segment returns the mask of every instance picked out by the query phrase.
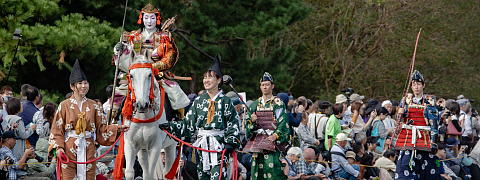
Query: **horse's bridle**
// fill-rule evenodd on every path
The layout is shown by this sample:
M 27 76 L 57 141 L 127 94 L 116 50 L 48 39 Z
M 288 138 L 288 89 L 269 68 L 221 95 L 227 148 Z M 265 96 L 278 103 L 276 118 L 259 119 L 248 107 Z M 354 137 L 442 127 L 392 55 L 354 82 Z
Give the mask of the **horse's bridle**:
M 160 111 L 153 117 L 149 119 L 142 119 L 134 118 L 133 115 L 133 104 L 136 100 L 134 91 L 130 75 L 130 71 L 127 75 L 128 84 L 128 88 L 127 97 L 125 105 L 128 106 L 132 106 L 130 107 L 124 107 L 124 110 L 126 110 L 126 118 L 131 120 L 132 122 L 137 123 L 148 123 L 153 122 L 157 120 L 162 116 L 165 97 L 165 91 L 164 91 L 162 86 L 160 84 L 159 88 L 160 94 L 161 95 L 160 100 Z M 135 64 L 130 65 L 129 70 L 140 68 L 147 68 L 151 69 L 152 73 L 151 80 L 151 84 L 149 92 L 149 99 L 151 104 L 155 104 L 153 102 L 155 98 L 154 89 L 154 84 L 155 76 L 159 74 L 159 70 L 153 67 L 152 63 L 135 63 Z

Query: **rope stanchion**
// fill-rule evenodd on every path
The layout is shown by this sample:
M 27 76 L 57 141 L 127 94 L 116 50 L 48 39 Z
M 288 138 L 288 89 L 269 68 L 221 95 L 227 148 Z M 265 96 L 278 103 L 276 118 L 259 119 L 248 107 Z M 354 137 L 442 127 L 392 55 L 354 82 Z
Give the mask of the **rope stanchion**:
M 108 150 L 104 153 L 96 158 L 89 160 L 85 162 L 80 162 L 71 160 L 62 152 L 61 151 L 58 155 L 57 153 L 57 168 L 56 166 L 57 174 L 57 180 L 61 180 L 61 164 L 66 164 L 71 162 L 77 164 L 89 164 L 94 162 L 97 161 L 102 158 L 107 154 L 113 149 L 120 139 L 118 137 L 114 144 L 112 144 Z M 118 136 L 120 137 L 122 136 L 124 132 L 120 132 L 122 133 Z

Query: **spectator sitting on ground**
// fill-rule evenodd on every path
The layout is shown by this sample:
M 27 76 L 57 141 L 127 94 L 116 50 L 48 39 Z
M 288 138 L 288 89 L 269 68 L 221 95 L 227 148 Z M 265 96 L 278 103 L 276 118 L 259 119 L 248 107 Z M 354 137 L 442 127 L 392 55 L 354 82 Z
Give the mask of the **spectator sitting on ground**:
M 347 151 L 346 153 L 346 157 L 349 164 L 357 164 L 356 157 L 355 153 L 352 151 Z
M 459 158 L 458 145 L 459 144 L 458 140 L 454 137 L 449 137 L 451 138 L 447 138 L 446 142 L 447 146 L 445 149 L 446 155 L 446 159 L 450 159 L 447 161 L 445 161 L 445 163 L 455 174 L 459 174 L 461 169 L 460 166 L 461 162 L 461 158 Z
M 35 153 L 31 153 L 28 157 L 26 168 L 29 177 L 36 177 L 32 179 L 53 179 L 56 166 L 56 161 L 54 158 L 52 162 L 48 167 L 47 164 L 41 163 L 36 159 L 36 153 L 34 152 Z M 48 141 L 47 144 L 46 144 L 41 141 L 38 142 L 36 147 L 38 148 L 42 148 L 42 151 L 47 151 L 48 147 Z M 25 179 L 29 179 L 31 178 L 27 178 Z
M 377 160 L 376 160 L 374 165 L 375 167 L 387 170 L 392 179 L 394 176 L 394 174 L 396 170 L 396 165 L 395 163 L 396 155 L 394 150 L 388 149 L 390 150 L 385 151 L 382 157 Z
M 29 155 L 35 152 L 34 151 L 33 148 L 29 148 L 24 151 L 21 157 L 22 158 L 17 159 L 14 155 L 13 151 L 12 151 L 15 146 L 16 142 L 15 137 L 16 139 L 15 132 L 11 131 L 5 131 L 2 136 L 3 141 L 2 143 L 2 147 L 0 150 L 0 159 L 3 160 L 7 159 L 7 158 L 11 160 L 9 164 L 16 164 L 18 165 L 13 165 L 8 167 L 8 179 L 12 180 L 19 179 L 23 179 L 28 174 L 24 171 L 21 171 L 26 167 L 25 164 Z
M 360 162 L 363 157 L 365 153 L 365 149 L 363 144 L 360 142 L 355 142 L 352 147 L 353 151 L 355 154 L 355 159 Z
M 306 166 L 305 162 L 301 159 L 302 152 L 300 148 L 298 147 L 292 147 L 287 151 L 287 155 L 286 158 L 282 159 L 282 164 L 284 164 L 285 165 L 284 172 L 288 179 L 298 179 L 303 175 L 305 175 L 306 171 Z M 265 168 L 272 168 L 270 167 L 262 167 Z
M 330 174 L 330 169 L 315 161 L 323 161 L 323 159 L 320 159 L 316 157 L 314 149 L 310 148 L 306 148 L 303 153 L 303 156 L 305 161 L 306 167 L 306 171 L 305 176 L 302 176 L 302 178 L 308 178 L 312 176 L 315 176 L 321 178 L 327 178 Z
M 346 134 L 342 133 L 339 133 L 336 137 L 336 143 L 331 149 L 332 162 L 336 162 L 332 164 L 332 171 L 336 173 L 335 174 L 336 178 L 343 178 L 349 180 L 355 180 L 359 175 L 359 166 L 350 164 L 348 162 L 345 155 L 345 147 L 347 144 L 348 139 Z
M 450 180 L 459 180 L 463 179 L 459 177 L 445 164 L 445 161 L 439 161 L 440 163 L 437 169 L 439 171 L 440 175 L 443 179 Z M 437 148 L 435 155 L 441 160 L 445 160 L 446 158 L 446 154 L 445 147 L 443 144 L 439 144 L 438 143 Z M 445 171 L 443 172 L 442 173 L 442 168 Z M 433 150 L 432 153 L 434 153 Z
M 9 115 L 5 117 L 2 123 L 2 127 L 4 131 L 12 130 L 15 134 L 17 140 L 16 144 L 13 149 L 13 152 L 16 158 L 16 159 L 20 159 L 22 156 L 26 148 L 26 139 L 32 135 L 36 129 L 36 125 L 33 124 L 27 127 L 25 127 L 24 123 L 21 118 L 21 117 L 17 115 L 22 111 L 22 108 L 20 100 L 16 98 L 11 98 L 7 103 L 7 111 Z
M 375 160 L 381 157 L 381 154 L 377 152 L 376 151 L 377 147 L 379 146 L 378 139 L 377 137 L 371 136 L 367 138 L 367 149 L 366 154 L 372 154 L 374 156 L 374 160 Z
M 367 166 L 362 166 L 360 169 L 361 174 L 360 179 L 372 179 L 379 176 L 379 169 L 375 167 L 371 167 L 375 164 L 373 164 L 374 160 L 374 156 L 371 154 L 365 154 L 365 155 L 360 162 L 360 164 L 365 165 Z

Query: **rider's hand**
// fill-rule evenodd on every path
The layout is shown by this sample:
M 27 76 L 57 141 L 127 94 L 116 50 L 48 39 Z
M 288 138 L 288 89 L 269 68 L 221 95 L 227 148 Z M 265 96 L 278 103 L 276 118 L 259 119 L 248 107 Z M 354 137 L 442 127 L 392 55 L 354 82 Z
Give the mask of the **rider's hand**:
M 129 126 L 127 125 L 120 125 L 119 128 L 121 132 L 127 132 L 129 130 Z
M 125 48 L 125 47 L 124 43 L 120 42 L 118 42 L 114 47 L 114 53 L 117 54 L 123 52 L 123 51 Z

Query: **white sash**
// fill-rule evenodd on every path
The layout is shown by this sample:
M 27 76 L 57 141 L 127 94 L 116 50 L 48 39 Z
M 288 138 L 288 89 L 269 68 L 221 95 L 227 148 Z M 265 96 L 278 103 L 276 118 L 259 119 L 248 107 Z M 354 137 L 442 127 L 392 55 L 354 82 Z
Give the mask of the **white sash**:
M 93 138 L 95 142 L 95 133 L 89 132 L 90 131 L 85 131 L 85 133 L 80 133 L 82 134 L 77 135 L 75 130 L 71 130 L 71 131 L 66 132 L 65 136 L 67 142 L 69 138 L 77 138 L 74 142 L 77 147 L 76 152 L 77 162 L 85 162 L 86 160 L 86 151 L 87 143 L 86 139 L 89 138 Z M 77 164 L 77 173 L 76 175 L 78 180 L 86 180 L 86 172 L 87 174 L 86 164 Z
M 417 132 L 418 130 L 418 134 L 419 138 L 422 138 L 422 136 L 420 132 L 419 131 L 421 130 L 430 131 L 430 126 L 422 126 L 408 125 L 404 124 L 403 123 L 402 128 L 409 129 L 413 130 L 412 131 L 412 144 L 415 145 L 416 143 L 417 136 Z
M 219 151 L 223 150 L 223 145 L 219 143 L 215 137 L 216 136 L 224 137 L 224 131 L 222 130 L 206 130 L 200 129 L 199 131 L 198 129 L 197 139 L 193 145 L 194 146 L 209 150 L 212 150 Z M 203 151 L 202 152 L 202 157 L 203 171 L 210 170 L 210 167 L 218 165 L 218 158 L 217 153 L 211 153 Z

